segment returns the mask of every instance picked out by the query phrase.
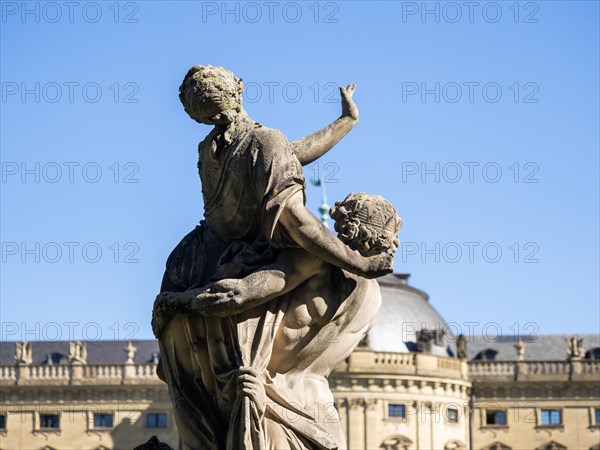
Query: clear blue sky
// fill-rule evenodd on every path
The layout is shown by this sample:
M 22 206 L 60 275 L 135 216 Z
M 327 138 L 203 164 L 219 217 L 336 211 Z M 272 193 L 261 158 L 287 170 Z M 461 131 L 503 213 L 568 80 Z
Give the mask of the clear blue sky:
M 202 217 L 201 189 L 196 170 L 196 145 L 210 129 L 188 119 L 177 98 L 178 87 L 189 66 L 196 64 L 222 65 L 240 75 L 248 85 L 246 108 L 254 119 L 284 132 L 292 141 L 329 123 L 340 115 L 339 97 L 334 85 L 357 82 L 356 100 L 361 114 L 360 123 L 338 146 L 304 174 L 310 179 L 318 169 L 325 178 L 330 203 L 356 191 L 382 194 L 394 204 L 405 221 L 394 270 L 412 273 L 411 284 L 430 293 L 432 303 L 450 323 L 498 324 L 505 334 L 599 332 L 599 5 L 597 1 L 481 2 L 474 4 L 429 2 L 424 12 L 422 2 L 252 2 L 248 4 L 213 2 L 143 2 L 65 4 L 2 2 L 1 40 L 2 254 L 1 307 L 2 339 L 68 339 L 70 330 L 86 338 L 151 338 L 150 315 L 168 253 Z M 315 213 L 321 199 L 318 188 L 308 187 L 308 205 Z

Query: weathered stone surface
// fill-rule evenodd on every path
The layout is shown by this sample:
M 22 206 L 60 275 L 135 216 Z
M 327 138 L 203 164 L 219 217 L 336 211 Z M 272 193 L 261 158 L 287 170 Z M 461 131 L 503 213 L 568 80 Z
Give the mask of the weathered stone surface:
M 352 98 L 355 85 L 341 88 L 342 116 L 327 127 L 290 144 L 282 133 L 252 121 L 241 106 L 243 81 L 222 68 L 194 66 L 186 75 L 179 93 L 186 112 L 198 122 L 215 126 L 199 147 L 199 172 L 203 188 L 204 220 L 182 240 L 169 257 L 161 289 L 153 309 L 153 329 L 160 343 L 161 357 L 158 374 L 168 385 L 183 446 L 190 449 L 333 449 L 345 447 L 342 430 L 326 377 L 345 360 L 368 332 L 382 299 L 375 278 L 391 272 L 401 221 L 393 207 L 381 197 L 353 193 L 331 209 L 338 238 L 306 209 L 302 165 L 312 162 L 332 148 L 358 122 L 358 110 Z

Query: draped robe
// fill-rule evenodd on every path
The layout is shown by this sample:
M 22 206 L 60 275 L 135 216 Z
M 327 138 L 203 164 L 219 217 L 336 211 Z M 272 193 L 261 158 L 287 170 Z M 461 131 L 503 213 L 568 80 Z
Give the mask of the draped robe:
M 191 450 L 256 449 L 277 448 L 281 443 L 268 439 L 259 410 L 248 397 L 236 395 L 236 370 L 243 366 L 255 368 L 266 377 L 268 432 L 283 436 L 290 449 L 338 449 L 338 442 L 308 414 L 286 398 L 285 389 L 278 389 L 266 370 L 271 359 L 274 340 L 293 296 L 293 292 L 238 314 L 223 318 L 176 314 L 171 317 L 152 320 L 159 342 L 161 358 L 157 374 L 168 384 L 178 428 L 184 447 Z M 199 146 L 199 169 L 203 190 L 205 219 L 181 241 L 168 258 L 161 291 L 183 291 L 225 278 L 240 278 L 274 262 L 280 249 L 297 246 L 278 222 L 281 212 L 292 195 L 304 190 L 302 168 L 282 133 L 247 120 L 236 124 L 224 133 L 214 129 Z M 327 283 L 344 283 L 342 271 L 332 268 Z M 355 344 L 342 351 L 341 358 L 346 357 Z M 356 344 L 360 339 L 366 330 L 360 328 Z M 357 283 L 351 280 L 350 292 Z M 288 413 L 293 414 L 295 419 L 290 422 Z M 342 329 L 348 325 L 345 321 L 338 328 Z

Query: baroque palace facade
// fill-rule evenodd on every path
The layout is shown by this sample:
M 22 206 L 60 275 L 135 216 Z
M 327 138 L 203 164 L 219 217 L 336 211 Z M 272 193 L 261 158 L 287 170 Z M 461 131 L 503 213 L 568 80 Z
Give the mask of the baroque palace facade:
M 327 420 L 341 420 L 350 449 L 418 450 L 457 450 L 461 449 L 494 450 L 600 450 L 600 335 L 543 335 L 524 337 L 456 337 L 431 305 L 426 294 L 408 284 L 408 274 L 393 274 L 380 279 L 383 302 L 377 321 L 365 340 L 329 378 L 336 402 L 329 410 Z M 166 385 L 157 378 L 155 372 L 159 357 L 156 340 L 130 342 L 112 341 L 80 342 L 0 342 L 0 450 L 128 450 L 146 441 L 152 434 L 175 449 L 180 448 Z

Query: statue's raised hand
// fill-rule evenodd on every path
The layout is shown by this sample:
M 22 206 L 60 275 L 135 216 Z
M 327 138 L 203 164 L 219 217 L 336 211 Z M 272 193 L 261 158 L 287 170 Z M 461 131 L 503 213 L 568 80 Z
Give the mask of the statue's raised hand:
M 340 86 L 340 91 L 342 103 L 342 117 L 348 117 L 356 121 L 358 121 L 359 116 L 358 109 L 353 99 L 353 94 L 356 88 L 356 84 L 350 84 L 345 88 Z

